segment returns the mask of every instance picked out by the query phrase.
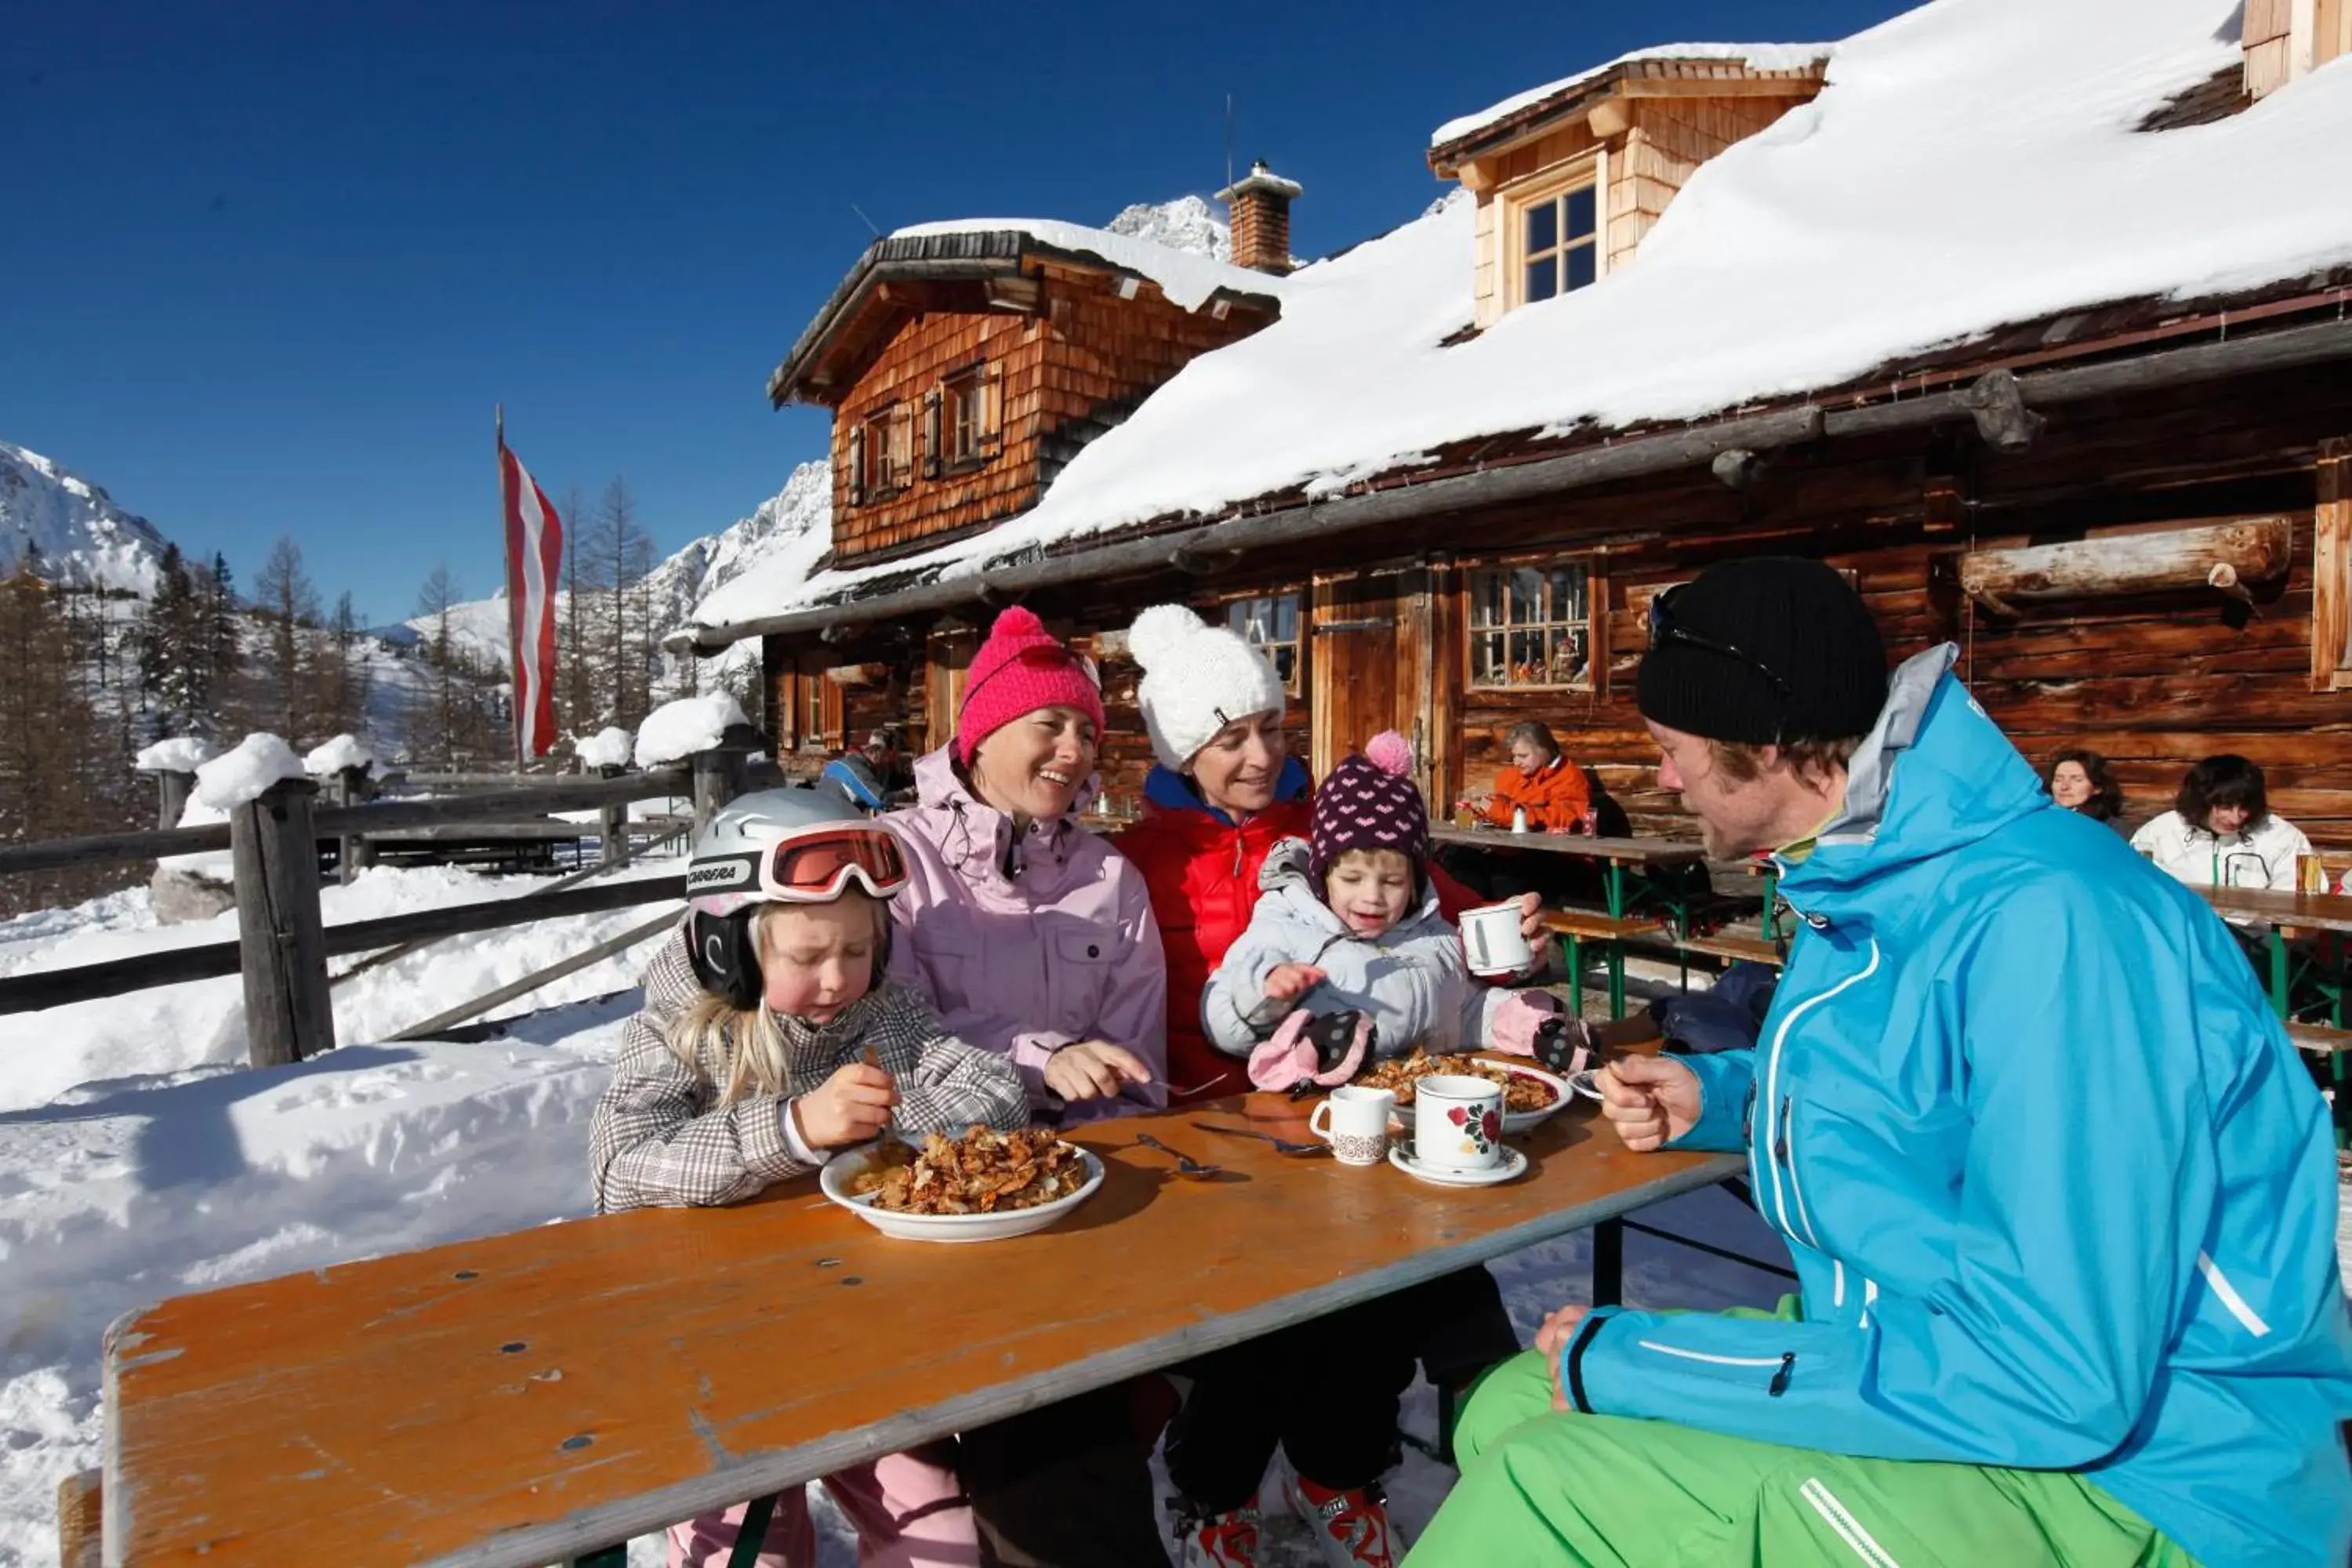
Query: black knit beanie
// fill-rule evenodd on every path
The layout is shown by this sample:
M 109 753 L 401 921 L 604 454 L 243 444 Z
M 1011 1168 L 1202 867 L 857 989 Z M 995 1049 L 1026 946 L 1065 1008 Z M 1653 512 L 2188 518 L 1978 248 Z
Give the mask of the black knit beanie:
M 1654 610 L 1650 646 L 1641 663 L 1637 688 L 1639 710 L 1647 720 L 1701 738 L 1750 745 L 1832 741 L 1864 735 L 1874 728 L 1887 697 L 1887 656 L 1882 637 L 1858 595 L 1842 574 L 1817 560 L 1769 556 L 1720 563 L 1671 591 L 1664 613 Z

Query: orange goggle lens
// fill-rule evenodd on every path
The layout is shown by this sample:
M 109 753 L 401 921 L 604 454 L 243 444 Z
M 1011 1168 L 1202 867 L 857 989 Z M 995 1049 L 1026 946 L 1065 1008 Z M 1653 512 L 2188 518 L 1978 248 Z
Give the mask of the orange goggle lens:
M 853 877 L 863 884 L 869 895 L 887 899 L 906 884 L 908 872 L 900 845 L 887 830 L 876 828 L 845 828 L 839 832 L 800 837 L 777 844 L 766 858 L 761 889 L 771 897 L 791 900 L 814 901 L 837 898 Z

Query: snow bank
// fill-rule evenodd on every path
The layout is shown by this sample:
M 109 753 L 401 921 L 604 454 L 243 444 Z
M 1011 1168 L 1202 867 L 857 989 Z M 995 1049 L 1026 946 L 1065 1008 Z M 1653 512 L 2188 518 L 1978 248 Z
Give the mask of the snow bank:
M 642 722 L 635 740 L 635 761 L 639 768 L 659 767 L 718 745 L 727 727 L 749 723 L 745 714 L 732 695 L 721 692 L 674 700 L 651 712 Z
M 303 760 L 303 768 L 313 777 L 330 777 L 347 769 L 359 769 L 372 766 L 375 760 L 373 752 L 351 734 L 341 734 L 310 752 Z
M 1052 219 L 988 218 L 922 224 L 897 230 L 892 238 L 969 233 L 1021 232 L 1042 245 L 1066 251 L 1090 255 L 1153 281 L 1171 303 L 1187 311 L 1198 310 L 1220 289 L 1247 294 L 1281 296 L 1286 281 L 1273 275 L 1240 268 L 1133 236 Z
M 1820 97 L 1699 167 L 1630 262 L 1584 289 L 1511 313 L 1472 341 L 1442 344 L 1473 319 L 1473 207 L 1463 199 L 1281 281 L 1282 318 L 1249 338 L 1194 359 L 1118 426 L 1087 445 L 1029 514 L 908 560 L 765 584 L 763 599 L 706 605 L 704 622 L 803 609 L 881 574 L 966 574 L 1049 542 L 1186 512 L 1214 516 L 1235 503 L 1336 477 L 1369 475 L 1456 442 L 1512 432 L 1680 422 L 1844 384 L 1892 361 L 1977 337 L 1991 328 L 2137 296 L 2198 298 L 2260 288 L 2352 263 L 2352 163 L 2325 150 L 2352 145 L 2352 67 L 2331 64 L 2233 118 L 2191 129 L 2145 134 L 2133 129 L 2151 110 L 2238 62 L 2235 0 L 1944 0 L 1838 44 Z
M 1591 68 L 1514 95 L 1473 114 L 1448 121 L 1433 132 L 1430 145 L 1434 148 L 1474 133 L 1517 112 L 1592 80 L 1619 67 L 1650 61 L 1735 61 L 1755 72 L 1790 72 L 1809 68 L 1834 55 L 1834 44 L 1719 44 L 1698 43 L 1659 46 L 1633 51 Z
M 575 741 L 575 752 L 583 766 L 588 768 L 625 767 L 631 759 L 631 737 L 627 730 L 609 725 L 592 735 Z
M 225 813 L 256 798 L 279 781 L 307 777 L 303 765 L 282 739 L 268 733 L 253 733 L 231 752 L 198 767 L 194 799 L 209 808 Z
M 215 751 L 211 742 L 199 737 L 183 736 L 160 741 L 142 749 L 136 756 L 134 765 L 137 771 L 151 773 L 193 773 L 215 755 Z

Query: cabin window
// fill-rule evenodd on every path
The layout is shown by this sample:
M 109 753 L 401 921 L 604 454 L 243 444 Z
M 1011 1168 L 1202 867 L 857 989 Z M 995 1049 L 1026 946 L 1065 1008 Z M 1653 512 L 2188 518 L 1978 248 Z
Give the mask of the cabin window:
M 1300 691 L 1299 595 L 1291 593 L 1240 598 L 1228 603 L 1226 614 L 1229 629 L 1259 650 L 1273 663 L 1287 692 L 1295 698 Z
M 855 433 L 853 464 L 858 494 L 853 499 L 862 503 L 884 500 L 903 490 L 913 478 L 913 419 L 911 407 L 894 404 L 867 416 Z
M 944 454 L 950 465 L 984 463 L 992 431 L 989 405 L 989 380 L 985 364 L 976 364 L 947 377 L 943 384 Z
M 1528 565 L 1473 571 L 1469 576 L 1469 668 L 1472 688 L 1580 688 L 1591 685 L 1591 577 L 1589 567 L 1579 565 Z
M 1601 157 L 1596 156 L 1564 173 L 1556 173 L 1530 182 L 1523 191 L 1504 195 L 1507 271 L 1512 305 L 1537 303 L 1591 285 L 1604 267 L 1601 243 L 1603 177 Z

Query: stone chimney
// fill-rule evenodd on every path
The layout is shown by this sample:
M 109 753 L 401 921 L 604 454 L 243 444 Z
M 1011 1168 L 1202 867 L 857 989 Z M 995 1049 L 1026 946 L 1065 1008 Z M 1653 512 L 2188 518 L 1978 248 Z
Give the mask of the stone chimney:
M 1291 270 L 1289 238 L 1289 207 L 1302 193 L 1303 186 L 1272 174 L 1263 161 L 1255 161 L 1249 175 L 1217 194 L 1229 206 L 1233 264 L 1279 276 Z

